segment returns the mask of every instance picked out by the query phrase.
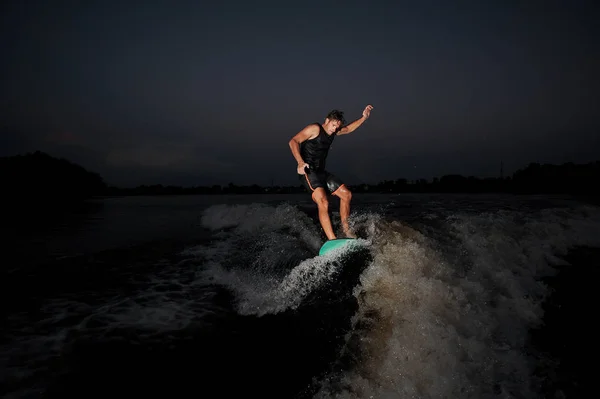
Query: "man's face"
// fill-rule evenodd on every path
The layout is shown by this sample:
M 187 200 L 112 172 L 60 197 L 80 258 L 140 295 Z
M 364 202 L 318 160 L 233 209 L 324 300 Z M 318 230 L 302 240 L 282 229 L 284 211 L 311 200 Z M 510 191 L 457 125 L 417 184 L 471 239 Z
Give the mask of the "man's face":
M 325 121 L 324 127 L 325 131 L 329 134 L 332 134 L 336 132 L 341 126 L 341 122 L 342 121 L 329 119 L 327 118 Z

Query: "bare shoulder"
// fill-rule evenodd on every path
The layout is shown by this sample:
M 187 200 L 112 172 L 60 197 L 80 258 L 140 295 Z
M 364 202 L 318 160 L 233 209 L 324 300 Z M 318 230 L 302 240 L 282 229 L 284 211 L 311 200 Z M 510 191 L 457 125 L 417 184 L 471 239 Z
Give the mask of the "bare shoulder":
M 316 124 L 310 124 L 305 127 L 299 132 L 297 133 L 295 137 L 296 141 L 301 142 L 315 138 L 319 133 L 320 130 L 318 125 Z
M 316 123 L 314 123 L 307 126 L 306 125 L 305 131 L 306 129 L 310 136 L 310 139 L 314 138 L 319 135 L 320 129 L 320 128 L 318 124 Z

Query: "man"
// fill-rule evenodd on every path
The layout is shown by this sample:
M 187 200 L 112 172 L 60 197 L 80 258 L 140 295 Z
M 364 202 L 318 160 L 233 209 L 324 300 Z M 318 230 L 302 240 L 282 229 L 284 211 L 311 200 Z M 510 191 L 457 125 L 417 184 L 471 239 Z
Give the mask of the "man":
M 357 238 L 349 228 L 348 219 L 350 212 L 350 204 L 352 193 L 340 179 L 326 170 L 326 160 L 331 144 L 336 136 L 351 133 L 364 123 L 369 117 L 373 107 L 369 104 L 363 111 L 362 117 L 343 127 L 345 122 L 343 112 L 334 109 L 327 115 L 323 124 L 317 122 L 307 126 L 294 136 L 289 142 L 289 146 L 298 164 L 297 172 L 303 184 L 312 195 L 313 201 L 317 204 L 320 223 L 329 241 L 337 238 L 333 231 L 328 211 L 328 192 L 340 198 L 340 216 L 343 233 L 347 238 Z

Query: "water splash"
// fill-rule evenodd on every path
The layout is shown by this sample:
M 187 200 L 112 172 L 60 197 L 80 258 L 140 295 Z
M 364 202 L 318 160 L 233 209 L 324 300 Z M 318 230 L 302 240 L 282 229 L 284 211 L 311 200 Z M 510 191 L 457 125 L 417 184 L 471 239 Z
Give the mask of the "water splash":
M 506 211 L 478 214 L 453 214 L 446 219 L 446 234 L 455 237 L 451 241 L 460 248 L 446 246 L 400 223 L 379 220 L 373 239 L 374 262 L 361 275 L 361 285 L 354 291 L 360 307 L 354 319 L 354 328 L 341 355 L 350 364 L 345 372 L 336 373 L 323 380 L 316 397 L 358 398 L 381 397 L 438 397 L 475 398 L 498 397 L 525 398 L 536 397 L 533 381 L 533 360 L 525 351 L 528 331 L 540 324 L 543 316 L 541 305 L 549 290 L 539 279 L 555 272 L 554 266 L 564 263 L 560 258 L 570 247 L 577 245 L 600 245 L 600 215 L 596 209 L 584 207 L 575 210 L 549 209 L 527 214 Z
M 205 278 L 215 283 L 229 288 L 237 297 L 237 309 L 240 314 L 260 316 L 297 308 L 310 293 L 331 281 L 341 268 L 341 264 L 335 261 L 349 248 L 341 248 L 322 256 L 317 256 L 318 250 L 322 244 L 319 232 L 314 222 L 296 208 L 285 204 L 275 207 L 258 204 L 248 205 L 219 205 L 207 209 L 202 219 L 205 226 L 218 231 L 219 240 L 213 242 L 209 245 L 202 245 L 187 249 L 184 254 L 197 257 L 203 264 Z M 358 239 L 357 245 L 368 245 L 369 241 Z

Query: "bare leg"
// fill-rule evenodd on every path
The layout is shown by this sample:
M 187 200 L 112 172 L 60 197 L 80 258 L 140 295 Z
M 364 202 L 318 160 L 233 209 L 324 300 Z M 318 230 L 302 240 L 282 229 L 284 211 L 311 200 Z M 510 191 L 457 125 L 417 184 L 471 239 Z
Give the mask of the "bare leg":
M 322 188 L 318 188 L 313 191 L 312 197 L 313 201 L 317 204 L 318 208 L 318 213 L 320 222 L 323 229 L 326 235 L 329 240 L 336 239 L 331 223 L 328 211 L 328 201 L 325 190 Z
M 352 193 L 344 184 L 333 193 L 340 198 L 340 216 L 343 232 L 346 237 L 352 238 L 356 238 L 356 236 L 351 230 L 349 226 L 348 220 L 350 213 L 350 205 Z

